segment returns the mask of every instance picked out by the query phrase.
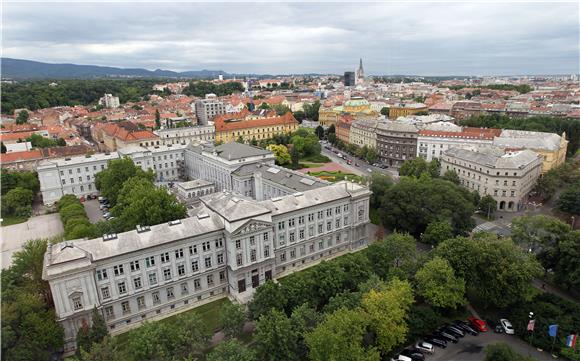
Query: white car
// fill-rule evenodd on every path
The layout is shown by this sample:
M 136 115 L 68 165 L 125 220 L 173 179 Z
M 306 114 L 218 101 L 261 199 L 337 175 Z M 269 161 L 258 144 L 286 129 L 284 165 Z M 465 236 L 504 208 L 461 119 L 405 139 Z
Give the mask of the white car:
M 420 351 L 424 353 L 428 353 L 430 354 L 434 353 L 434 346 L 430 343 L 424 341 L 420 341 L 415 344 L 415 348 Z
M 513 335 L 514 334 L 514 330 L 512 324 L 506 319 L 500 319 L 500 322 L 505 334 L 509 334 Z
M 391 361 L 411 361 L 413 360 L 409 357 L 402 355 L 397 355 L 399 356 L 395 359 L 396 358 L 391 358 Z

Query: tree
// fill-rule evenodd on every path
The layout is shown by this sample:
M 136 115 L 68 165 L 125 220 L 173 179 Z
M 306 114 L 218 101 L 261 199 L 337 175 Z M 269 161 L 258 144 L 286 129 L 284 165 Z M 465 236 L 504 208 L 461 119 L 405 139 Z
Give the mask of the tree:
M 413 297 L 411 285 L 406 281 L 401 281 L 396 278 L 389 282 L 385 290 L 378 291 L 372 290 L 363 296 L 361 304 L 362 308 L 365 312 L 370 322 L 370 327 L 376 335 L 378 348 L 383 354 L 391 352 L 395 347 L 405 341 L 408 330 L 406 322 L 408 312 L 410 307 L 413 302 Z
M 457 185 L 461 184 L 460 183 L 460 180 L 458 174 L 453 170 L 449 170 L 445 172 L 441 178 L 445 180 L 449 181 Z
M 16 124 L 22 124 L 27 123 L 28 119 L 29 119 L 29 115 L 28 111 L 24 110 L 21 110 L 18 114 L 16 120 Z
M 316 100 L 313 104 L 304 104 L 304 106 L 303 107 L 306 119 L 308 119 L 314 121 L 318 121 L 319 117 L 320 100 Z
M 1 151 L 0 152 L 3 154 L 7 152 L 7 149 L 3 142 L 0 142 Z
M 300 110 L 293 112 L 293 115 L 296 120 L 300 123 L 306 118 L 304 111 Z
M 79 361 L 121 361 L 122 359 L 117 348 L 117 344 L 113 338 L 107 335 L 100 343 L 95 343 L 91 346 L 90 351 L 82 350 L 80 352 Z
M 437 248 L 435 254 L 446 259 L 455 271 L 456 276 L 464 279 L 468 290 L 477 296 L 480 301 L 486 306 L 505 307 L 516 303 L 531 296 L 531 281 L 541 273 L 541 267 L 534 256 L 523 250 L 508 238 L 499 239 L 496 235 L 485 233 L 477 233 L 473 239 L 460 237 L 444 241 Z
M 257 353 L 260 360 L 268 361 L 287 360 L 298 360 L 296 345 L 297 336 L 293 330 L 290 319 L 284 314 L 277 310 L 273 309 L 261 316 L 256 323 L 255 336 Z
M 82 350 L 89 352 L 91 351 L 92 342 L 91 341 L 89 333 L 89 326 L 85 323 L 87 322 L 83 322 L 83 323 L 76 335 L 76 357 L 80 356 Z
M 325 134 L 324 129 L 321 125 L 318 125 L 315 130 L 315 132 L 319 139 L 323 139 Z
M 512 220 L 512 239 L 518 244 L 526 247 L 534 251 L 538 251 L 538 257 L 542 262 L 546 268 L 552 268 L 556 260 L 554 258 L 554 250 L 557 246 L 559 240 L 570 231 L 570 226 L 556 218 L 543 215 L 538 215 L 534 216 L 526 216 L 518 217 Z
M 218 346 L 211 351 L 207 357 L 207 361 L 253 361 L 257 360 L 256 356 L 253 350 L 244 345 L 237 340 L 228 340 L 218 344 Z
M 311 307 L 307 304 L 303 304 L 293 310 L 290 320 L 293 330 L 296 336 L 296 348 L 297 358 L 300 360 L 306 360 L 308 355 L 308 347 L 305 340 L 305 334 L 313 330 L 319 322 L 321 317 L 314 308 Z
M 244 144 L 245 142 L 244 138 L 240 135 L 236 140 L 237 143 Z
M 368 248 L 367 255 L 370 261 L 374 266 L 375 273 L 384 279 L 386 279 L 392 269 L 407 266 L 416 259 L 416 243 L 414 238 L 408 234 L 403 234 L 395 232 L 383 240 L 372 243 Z
M 524 356 L 515 352 L 507 343 L 502 342 L 486 345 L 485 352 L 486 354 L 485 361 L 533 361 L 533 358 Z
M 477 206 L 478 210 L 487 216 L 488 218 L 491 217 L 497 208 L 497 201 L 490 195 L 484 195 L 479 201 Z
M 406 160 L 401 166 L 399 170 L 400 176 L 408 176 L 419 177 L 423 173 L 427 172 L 428 168 L 428 164 L 423 157 L 417 157 L 415 158 Z
M 281 145 L 271 144 L 267 146 L 268 151 L 269 150 L 274 154 L 275 158 L 277 164 L 280 165 L 290 164 L 292 160 L 289 151 L 288 153 L 288 149 L 285 145 L 279 144 Z
M 159 129 L 161 127 L 161 123 L 160 119 L 161 119 L 159 110 L 157 109 L 156 108 L 155 115 L 155 119 L 156 129 Z
M 287 303 L 287 299 L 279 283 L 278 284 L 270 280 L 259 286 L 255 293 L 253 298 L 248 307 L 252 319 L 258 319 L 261 315 L 265 314 L 272 309 L 283 310 Z
M 106 197 L 112 206 L 116 205 L 118 196 L 126 180 L 136 177 L 147 179 L 152 182 L 155 178 L 155 175 L 152 170 L 146 172 L 142 170 L 142 168 L 136 166 L 130 158 L 123 158 L 109 161 L 108 167 L 96 174 L 95 179 L 96 186 L 103 196 Z
M 175 195 L 171 194 L 163 188 L 157 187 L 148 179 L 139 177 L 134 177 L 124 182 L 118 196 L 117 203 L 111 210 L 112 214 L 116 217 L 121 232 L 132 229 L 139 225 L 155 225 L 161 223 L 185 218 L 187 215 L 187 210 L 185 206 L 176 199 Z
M 421 237 L 421 241 L 429 244 L 436 245 L 443 241 L 454 237 L 453 227 L 446 221 L 436 221 L 429 223 Z
M 419 179 L 410 177 L 402 178 L 400 182 L 389 188 L 381 202 L 382 208 L 381 217 L 384 224 L 400 231 L 405 231 L 417 236 L 424 232 L 428 224 L 436 220 L 447 220 L 453 227 L 455 234 L 463 234 L 472 230 L 475 224 L 471 218 L 474 210 L 473 198 L 469 191 L 447 181 L 432 178 L 424 173 Z
M 246 320 L 246 316 L 244 310 L 242 306 L 237 304 L 228 303 L 223 307 L 220 315 L 220 319 L 223 326 L 222 327 L 224 333 L 227 338 L 237 338 L 242 334 L 244 325 Z
M 374 163 L 378 158 L 378 154 L 375 148 L 370 147 L 372 148 L 368 148 L 367 153 L 366 151 L 365 157 L 366 161 L 370 163 Z
M 270 107 L 274 110 L 275 110 L 277 115 L 280 116 L 284 115 L 289 112 L 291 112 L 290 108 L 288 106 L 281 104 L 275 104 Z
M 562 192 L 559 197 L 556 203 L 558 208 L 562 211 L 574 215 L 580 215 L 580 182 L 577 182 Z
M 465 282 L 462 278 L 457 278 L 453 269 L 447 261 L 439 256 L 424 264 L 422 268 L 416 273 L 415 277 L 417 284 L 417 292 L 430 304 L 436 307 L 447 308 L 455 308 L 465 303 Z
M 56 322 L 56 317 L 53 307 L 49 306 L 49 301 L 51 293 L 47 282 L 42 279 L 43 260 L 47 245 L 47 240 L 34 240 L 26 243 L 22 250 L 14 253 L 11 266 L 1 271 L 2 287 L 1 321 L 2 331 L 2 358 L 8 360 L 32 360 L 47 361 L 51 359 L 52 354 L 62 349 L 64 337 L 64 331 L 61 325 Z
M 576 230 L 570 232 L 561 239 L 558 244 L 556 263 L 554 266 L 554 273 L 556 281 L 560 284 L 580 292 L 580 230 Z
M 20 187 L 16 187 L 5 194 L 2 200 L 2 210 L 5 215 L 10 215 L 20 217 L 27 217 L 31 215 L 32 211 L 31 207 L 34 196 L 33 192 L 31 190 Z
M 390 116 L 389 115 L 389 108 L 385 107 L 383 107 L 382 109 L 381 107 L 380 114 L 381 114 L 385 116 L 386 117 Z
M 323 321 L 312 331 L 305 335 L 306 342 L 310 351 L 309 356 L 310 360 L 315 361 L 380 361 L 380 352 L 374 347 L 365 347 L 364 342 L 369 324 L 369 320 L 367 316 L 358 309 L 356 310 L 340 309 L 327 315 Z
M 89 337 L 93 343 L 98 343 L 102 342 L 105 337 L 108 336 L 108 329 L 104 318 L 102 314 L 98 311 L 96 307 L 94 307 L 91 316 L 92 322 L 89 333 Z
M 300 158 L 300 154 L 294 145 L 293 147 L 292 145 L 290 152 L 292 168 L 294 169 L 298 169 L 300 167 L 299 162 Z

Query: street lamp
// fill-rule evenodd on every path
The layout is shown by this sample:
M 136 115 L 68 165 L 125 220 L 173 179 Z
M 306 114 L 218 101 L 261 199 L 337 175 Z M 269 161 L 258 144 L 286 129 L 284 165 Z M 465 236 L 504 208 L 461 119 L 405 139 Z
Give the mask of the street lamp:
M 529 312 L 529 320 L 527 328 L 528 331 L 531 332 L 530 341 L 530 346 L 533 347 L 533 340 L 535 325 L 534 313 L 533 312 Z

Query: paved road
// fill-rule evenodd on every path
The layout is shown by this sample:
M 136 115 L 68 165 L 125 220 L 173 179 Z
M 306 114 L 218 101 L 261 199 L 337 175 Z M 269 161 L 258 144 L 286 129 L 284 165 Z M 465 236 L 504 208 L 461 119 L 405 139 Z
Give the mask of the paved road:
M 334 162 L 339 164 L 353 173 L 358 175 L 367 176 L 371 174 L 367 169 L 391 176 L 393 180 L 398 181 L 398 171 L 391 169 L 383 169 L 369 165 L 367 162 L 358 158 L 348 155 L 348 159 L 353 159 L 353 162 L 358 163 L 359 167 L 349 165 L 342 159 L 337 157 L 337 154 L 333 153 L 332 150 L 328 150 L 324 148 L 324 145 L 323 145 L 321 153 L 330 158 Z M 346 154 L 342 151 L 339 151 L 340 154 Z
M 91 223 L 96 223 L 105 219 L 103 217 L 102 214 L 103 214 L 99 207 L 100 203 L 96 200 L 88 200 L 84 202 L 84 207 L 88 218 Z
M 29 240 L 43 238 L 48 238 L 62 234 L 64 230 L 58 213 L 32 217 L 26 222 L 9 226 L 1 227 L 1 269 L 7 268 L 10 266 L 12 254 L 21 249 L 24 244 Z
M 436 348 L 434 355 L 426 356 L 426 361 L 483 361 L 485 358 L 485 346 L 499 342 L 504 342 L 511 346 L 515 351 L 525 356 L 531 356 L 540 361 L 545 361 L 554 360 L 548 352 L 540 352 L 522 340 L 512 335 L 499 334 L 491 332 L 486 332 L 476 336 L 466 336 L 460 340 L 458 344 L 449 343 L 446 349 Z

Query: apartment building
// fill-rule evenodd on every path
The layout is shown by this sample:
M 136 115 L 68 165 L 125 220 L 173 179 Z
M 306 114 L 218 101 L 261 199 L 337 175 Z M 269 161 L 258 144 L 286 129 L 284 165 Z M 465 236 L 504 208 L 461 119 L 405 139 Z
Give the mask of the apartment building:
M 256 201 L 224 192 L 201 197 L 201 204 L 191 217 L 149 227 L 140 225 L 134 230 L 118 234 L 105 235 L 101 238 L 69 241 L 49 246 L 44 256 L 43 279 L 49 282 L 54 301 L 57 319 L 65 329 L 65 353 L 72 353 L 76 345 L 75 337 L 82 325 L 90 322 L 90 313 L 95 306 L 102 313 L 112 334 L 120 333 L 145 321 L 162 318 L 218 298 L 229 296 L 242 303 L 250 301 L 256 288 L 269 279 L 276 278 L 336 256 L 364 248 L 368 244 L 369 202 L 370 192 L 367 188 L 348 182 L 340 182 L 325 187 L 263 201 Z
M 542 164 L 542 156 L 530 150 L 508 151 L 498 148 L 482 148 L 478 149 L 452 148 L 445 151 L 440 159 L 442 173 L 451 170 L 455 171 L 458 175 L 462 186 L 472 191 L 477 191 L 481 196 L 490 195 L 497 201 L 497 210 L 514 212 L 522 209 L 527 201 L 529 193 L 533 188 L 541 174 Z
M 285 134 L 293 132 L 297 130 L 300 124 L 294 117 L 291 112 L 289 112 L 279 117 L 275 112 L 270 112 L 263 110 L 252 112 L 245 110 L 240 113 L 223 115 L 214 118 L 215 132 L 215 139 L 219 142 L 233 142 L 242 139 L 247 143 L 266 139 L 270 139 L 279 134 Z
M 152 132 L 158 136 L 161 145 L 172 144 L 187 144 L 193 142 L 211 142 L 215 141 L 215 128 L 213 124 L 207 125 L 199 125 L 191 127 L 173 128 L 168 128 L 156 130 Z
M 417 150 L 418 126 L 402 121 L 388 121 L 379 123 L 376 130 L 377 144 L 377 151 L 380 162 L 391 167 L 399 167 L 403 164 L 405 160 L 416 158 Z
M 208 125 L 211 120 L 216 116 L 226 113 L 226 105 L 221 101 L 216 98 L 210 97 L 205 99 L 199 99 L 195 101 L 195 112 L 197 119 L 199 125 Z
M 349 136 L 349 143 L 361 147 L 367 146 L 369 148 L 377 148 L 377 130 L 378 120 L 357 120 L 352 122 L 350 129 Z

